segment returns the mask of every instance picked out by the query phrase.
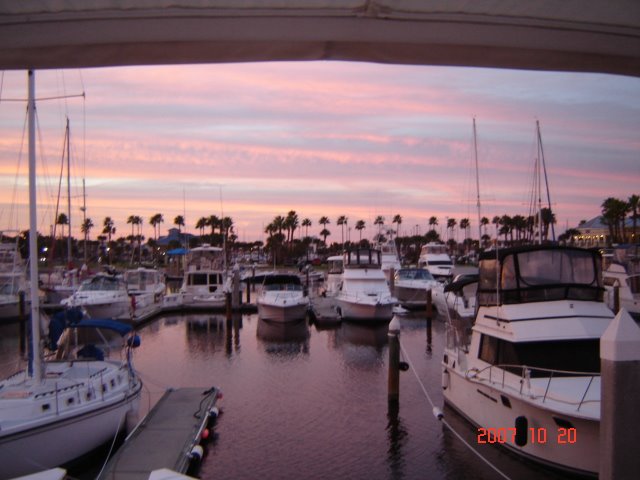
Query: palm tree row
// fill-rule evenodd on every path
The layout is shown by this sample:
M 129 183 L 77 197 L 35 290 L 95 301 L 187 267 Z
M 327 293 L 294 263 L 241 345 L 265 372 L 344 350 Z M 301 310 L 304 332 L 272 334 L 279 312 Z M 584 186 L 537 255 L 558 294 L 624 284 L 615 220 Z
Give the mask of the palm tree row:
M 603 223 L 608 226 L 610 235 L 609 238 L 611 243 L 617 243 L 631 241 L 637 242 L 636 230 L 639 213 L 640 195 L 634 194 L 629 197 L 626 201 L 612 197 L 605 199 L 601 205 L 602 217 Z M 626 228 L 626 222 L 627 218 L 632 218 L 632 231 L 629 235 Z

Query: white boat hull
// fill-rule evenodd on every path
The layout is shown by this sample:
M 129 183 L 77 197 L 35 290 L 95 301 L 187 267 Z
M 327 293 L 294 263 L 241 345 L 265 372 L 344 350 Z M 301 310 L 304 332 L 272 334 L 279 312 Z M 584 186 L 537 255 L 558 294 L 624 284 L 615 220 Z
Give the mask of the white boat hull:
M 270 304 L 258 301 L 257 305 L 259 319 L 281 322 L 291 322 L 300 320 L 305 318 L 309 307 L 309 302 L 298 302 L 286 304 L 276 303 Z
M 399 303 L 404 307 L 414 309 L 421 308 L 425 308 L 427 303 L 428 293 L 431 290 L 424 285 L 420 286 L 416 286 L 410 285 L 408 286 L 395 284 L 393 294 L 397 298 Z
M 547 408 L 541 408 L 532 402 L 525 401 L 524 397 L 516 395 L 473 382 L 459 372 L 449 368 L 446 375 L 444 397 L 445 401 L 477 427 L 478 442 L 499 444 L 519 454 L 541 463 L 557 468 L 582 474 L 592 475 L 597 474 L 599 466 L 599 419 L 578 413 L 574 415 L 563 412 L 559 413 Z M 521 447 L 515 444 L 515 428 L 516 418 L 522 416 L 527 419 L 527 444 Z M 556 423 L 553 417 L 570 422 L 573 431 Z
M 82 456 L 114 438 L 116 434 L 127 427 L 127 413 L 137 414 L 142 383 L 138 382 L 134 389 L 119 389 L 116 382 L 113 395 L 104 393 L 104 400 L 95 400 L 83 402 L 87 389 L 83 389 L 84 383 L 77 388 L 68 389 L 59 393 L 57 401 L 54 394 L 40 394 L 32 401 L 33 407 L 42 410 L 41 404 L 48 404 L 51 411 L 50 415 L 37 416 L 33 420 L 16 425 L 4 421 L 0 433 L 0 478 L 11 478 L 62 465 Z M 17 404 L 25 400 L 20 399 L 20 390 L 13 389 L 6 391 L 2 400 L 2 409 L 25 408 Z M 97 375 L 93 391 L 100 395 L 98 386 L 102 380 L 110 385 L 111 380 L 103 380 Z M 15 405 L 11 399 L 12 394 L 16 398 Z M 70 398 L 74 399 L 73 404 L 69 404 Z
M 396 305 L 395 298 L 391 301 L 384 299 L 378 300 L 374 297 L 356 298 L 350 298 L 340 295 L 336 298 L 337 308 L 342 319 L 346 320 L 367 321 L 390 321 L 393 315 L 393 307 Z M 371 301 L 369 298 L 373 298 Z

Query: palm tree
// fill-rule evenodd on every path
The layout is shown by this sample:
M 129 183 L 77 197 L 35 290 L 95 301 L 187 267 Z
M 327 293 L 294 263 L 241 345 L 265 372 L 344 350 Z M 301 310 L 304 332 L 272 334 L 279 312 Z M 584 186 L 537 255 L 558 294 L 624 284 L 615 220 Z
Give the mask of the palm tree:
M 490 222 L 488 218 L 484 216 L 483 216 L 480 221 L 481 226 L 482 226 L 484 231 L 484 235 L 486 235 L 486 229 Z
M 550 208 L 545 207 L 541 209 L 541 216 L 543 224 L 543 238 L 548 241 L 548 234 L 550 225 L 555 224 L 556 220 L 555 215 Z
M 612 197 L 609 197 L 602 202 L 602 216 L 603 222 L 609 227 L 610 237 L 610 242 L 618 242 L 623 241 L 623 230 L 622 226 L 624 222 L 628 208 L 628 203 Z
M 453 218 L 448 218 L 447 221 L 447 231 L 449 231 L 450 229 L 451 232 L 449 236 L 451 238 L 453 237 L 454 233 L 455 226 L 457 225 L 457 221 Z
M 205 224 L 211 228 L 210 241 L 210 243 L 213 245 L 215 230 L 219 225 L 220 227 L 220 218 L 215 215 L 210 215 L 207 219 Z
M 60 225 L 62 226 L 61 237 L 65 237 L 64 230 L 64 226 L 69 224 L 68 218 L 66 214 L 64 213 L 60 213 L 57 218 L 56 221 L 56 225 Z
M 108 260 L 109 264 L 111 263 L 111 243 L 112 235 L 116 233 L 115 225 L 111 217 L 105 217 L 103 221 L 103 228 L 102 233 L 107 235 Z
M 633 231 L 633 243 L 638 243 L 638 239 L 636 235 L 636 229 L 637 221 L 639 213 L 640 205 L 640 196 L 635 194 L 629 197 L 628 201 L 629 209 L 632 215 L 632 219 L 633 223 L 632 225 Z
M 93 222 L 92 222 L 91 218 L 85 218 L 82 224 L 81 225 L 81 231 L 84 235 L 84 253 L 85 263 L 86 265 L 87 257 L 87 244 L 88 238 L 90 231 L 94 226 Z
M 133 256 L 134 245 L 133 247 L 134 233 L 134 226 L 136 225 L 137 221 L 137 216 L 133 215 L 130 215 L 127 219 L 127 224 L 131 224 L 132 231 L 131 232 L 131 242 L 132 254 Z
M 393 219 L 392 224 L 394 223 L 397 225 L 396 229 L 396 233 L 398 237 L 400 233 L 400 226 L 402 222 L 402 218 L 400 214 L 396 214 Z
M 318 222 L 323 226 L 323 231 L 326 230 L 326 225 L 330 223 L 330 221 L 328 217 L 324 216 L 322 216 L 319 220 Z M 322 232 L 320 233 L 321 237 L 323 235 Z M 326 241 L 326 237 L 325 235 L 325 239 Z M 327 231 L 328 233 L 328 230 Z
M 436 216 L 431 216 L 429 219 L 428 223 L 431 228 L 429 229 L 431 230 L 435 230 L 435 228 L 438 224 L 438 220 Z
M 462 220 L 461 218 L 459 225 L 460 229 L 464 231 L 464 242 L 463 242 L 465 246 L 467 245 L 468 231 L 470 227 L 470 220 L 467 218 L 463 218 Z
M 359 240 L 361 243 L 362 239 L 362 230 L 366 228 L 364 220 L 358 220 L 356 223 L 355 228 L 359 233 Z
M 164 222 L 164 219 L 162 214 L 161 213 L 157 213 L 150 217 L 149 223 L 153 226 L 154 230 L 154 238 L 156 241 L 159 236 L 160 232 L 160 224 Z
M 181 215 L 179 215 L 175 217 L 173 221 L 174 225 L 177 225 L 179 230 L 179 234 L 181 234 L 181 227 L 184 227 L 185 225 L 185 220 L 183 216 Z
M 195 228 L 197 228 L 200 232 L 200 234 L 201 240 L 204 235 L 204 230 L 208 224 L 208 219 L 205 217 L 200 217 L 196 223 Z
M 336 224 L 340 226 L 341 226 L 341 242 L 343 246 L 344 244 L 344 225 L 346 225 L 348 220 L 347 216 L 342 215 L 338 217 Z
M 326 237 L 330 235 L 331 233 L 328 229 L 324 228 L 320 233 L 320 234 L 323 238 L 323 241 L 326 247 Z
M 299 218 L 297 214 L 294 210 L 288 212 L 287 216 L 284 221 L 284 227 L 287 231 L 287 241 L 290 246 L 293 241 L 295 231 L 299 226 Z
M 305 226 L 305 237 L 308 237 L 308 229 L 311 225 L 312 227 L 312 221 L 308 218 L 306 218 L 302 220 L 301 224 L 304 228 Z

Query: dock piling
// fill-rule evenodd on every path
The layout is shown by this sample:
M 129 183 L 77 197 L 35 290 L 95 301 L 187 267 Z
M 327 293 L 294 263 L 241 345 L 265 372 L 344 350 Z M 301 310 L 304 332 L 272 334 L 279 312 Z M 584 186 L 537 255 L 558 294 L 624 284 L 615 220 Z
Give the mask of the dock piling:
M 388 336 L 389 346 L 389 360 L 388 383 L 388 401 L 390 409 L 397 408 L 399 401 L 399 383 L 400 361 L 400 345 L 399 341 L 400 329 L 400 323 L 397 317 L 395 315 L 389 324 Z
M 426 324 L 427 346 L 427 351 L 430 352 L 432 345 L 432 318 L 433 314 L 432 297 L 432 291 L 430 288 L 427 292 L 426 307 Z
M 640 328 L 623 307 L 616 316 L 600 339 L 601 374 L 600 433 L 600 456 L 599 479 L 604 480 L 637 478 L 640 467 L 640 457 L 635 449 L 629 446 L 640 444 L 640 411 L 637 407 L 637 400 L 640 396 Z

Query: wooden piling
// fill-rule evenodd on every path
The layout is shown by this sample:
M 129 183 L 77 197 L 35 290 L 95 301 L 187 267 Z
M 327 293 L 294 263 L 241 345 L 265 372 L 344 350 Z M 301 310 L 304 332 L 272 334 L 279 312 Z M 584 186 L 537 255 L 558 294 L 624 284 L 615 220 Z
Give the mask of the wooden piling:
M 226 318 L 229 322 L 232 318 L 232 296 L 231 292 L 227 292 L 225 295 L 226 311 Z
M 433 315 L 432 296 L 432 291 L 430 288 L 427 292 L 426 309 L 426 325 L 427 343 L 427 347 L 429 351 L 431 349 L 432 341 L 432 319 Z
M 389 324 L 388 336 L 389 348 L 388 392 L 388 402 L 391 408 L 397 408 L 399 401 L 399 384 L 400 362 L 400 345 L 399 341 L 400 329 L 400 323 L 397 317 L 395 315 Z
M 636 478 L 640 469 L 640 456 L 632 446 L 640 444 L 640 411 L 637 407 L 637 400 L 640 396 L 640 328 L 623 307 L 600 338 L 601 375 L 600 432 L 600 443 L 599 476 L 600 480 L 629 479 Z
M 616 283 L 613 288 L 613 312 L 617 315 L 620 310 L 620 302 L 619 285 Z

